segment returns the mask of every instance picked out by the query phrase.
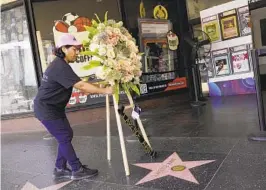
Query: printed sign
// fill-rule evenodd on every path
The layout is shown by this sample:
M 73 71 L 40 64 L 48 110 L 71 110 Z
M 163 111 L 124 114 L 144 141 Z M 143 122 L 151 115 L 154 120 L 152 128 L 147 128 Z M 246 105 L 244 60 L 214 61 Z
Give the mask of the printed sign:
M 84 26 L 91 26 L 91 22 L 89 18 L 83 17 L 78 16 L 76 13 L 68 13 L 63 16 L 62 20 L 56 21 L 53 30 L 55 45 L 57 45 L 57 42 L 60 36 L 64 33 L 69 33 L 73 35 L 77 40 L 78 41 L 82 43 L 84 40 L 88 38 L 88 32 L 86 31 Z M 80 77 L 84 77 L 92 75 L 97 71 L 97 68 L 90 70 L 83 70 L 82 67 L 88 64 L 88 62 L 91 58 L 90 56 L 84 55 L 78 55 L 76 62 L 72 63 L 70 63 L 70 65 L 75 73 Z
M 155 19 L 167 19 L 168 17 L 168 13 L 165 7 L 161 5 L 157 5 L 154 9 L 153 14 Z
M 150 93 L 166 91 L 168 91 L 180 89 L 187 88 L 187 79 L 184 77 L 180 77 L 182 78 L 176 78 L 173 80 L 160 81 L 154 82 L 150 82 L 145 84 L 141 84 L 141 94 Z

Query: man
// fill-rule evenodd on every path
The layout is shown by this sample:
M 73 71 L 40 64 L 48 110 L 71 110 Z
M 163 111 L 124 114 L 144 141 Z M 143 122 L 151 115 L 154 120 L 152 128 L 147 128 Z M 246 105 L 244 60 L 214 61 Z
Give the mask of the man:
M 55 53 L 56 57 L 48 67 L 43 76 L 41 84 L 34 102 L 34 109 L 35 115 L 52 135 L 54 136 L 58 143 L 58 153 L 55 165 L 54 174 L 55 178 L 69 177 L 73 180 L 77 180 L 94 176 L 98 174 L 98 170 L 90 169 L 83 165 L 81 163 L 77 157 L 72 145 L 73 132 L 65 113 L 65 108 L 71 96 L 73 87 L 87 94 L 93 93 L 106 94 L 112 94 L 112 87 L 101 88 L 81 80 L 73 71 L 69 64 L 70 63 L 75 61 L 81 45 L 75 38 L 75 37 L 69 34 L 63 34 L 58 41 Z M 72 171 L 67 168 L 67 162 L 71 167 Z

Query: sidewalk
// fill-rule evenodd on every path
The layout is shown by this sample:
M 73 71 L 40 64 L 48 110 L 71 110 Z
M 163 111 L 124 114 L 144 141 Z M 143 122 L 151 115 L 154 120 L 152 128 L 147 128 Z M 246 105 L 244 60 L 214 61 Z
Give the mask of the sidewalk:
M 42 140 L 43 131 L 16 133 L 2 133 L 2 190 L 29 189 L 34 185 L 36 189 L 73 189 L 120 190 L 177 189 L 206 190 L 229 189 L 240 190 L 247 189 L 254 190 L 266 188 L 264 161 L 266 157 L 265 143 L 249 142 L 246 137 L 249 133 L 259 131 L 257 116 L 255 96 L 245 96 L 221 98 L 214 98 L 209 100 L 206 107 L 199 110 L 192 110 L 187 101 L 175 100 L 175 95 L 166 99 L 142 102 L 144 110 L 142 117 L 143 122 L 153 147 L 158 152 L 158 156 L 155 160 L 145 155 L 142 148 L 132 135 L 127 126 L 123 127 L 131 173 L 129 177 L 125 176 L 117 129 L 115 121 L 111 121 L 112 147 L 112 159 L 109 163 L 106 158 L 105 115 L 99 112 L 99 119 L 92 122 L 87 117 L 86 111 L 76 120 L 72 119 L 72 124 L 75 123 L 73 144 L 81 161 L 90 167 L 99 169 L 100 173 L 97 177 L 78 181 L 59 180 L 54 181 L 51 176 L 57 149 L 55 140 Z M 168 158 L 173 161 L 167 163 Z M 169 165 L 159 164 L 163 162 Z

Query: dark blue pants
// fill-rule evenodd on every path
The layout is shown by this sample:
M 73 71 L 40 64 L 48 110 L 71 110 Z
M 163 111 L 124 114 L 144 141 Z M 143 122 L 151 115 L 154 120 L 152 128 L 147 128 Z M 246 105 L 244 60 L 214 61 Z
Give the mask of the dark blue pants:
M 59 169 L 66 168 L 66 166 L 67 162 L 68 162 L 72 169 L 72 171 L 77 171 L 81 167 L 81 163 L 77 157 L 71 142 L 73 137 L 73 131 L 71 127 L 67 118 L 60 118 L 62 119 L 53 120 L 49 120 L 41 121 L 42 123 L 46 128 L 56 139 L 58 143 L 58 153 L 55 166 Z

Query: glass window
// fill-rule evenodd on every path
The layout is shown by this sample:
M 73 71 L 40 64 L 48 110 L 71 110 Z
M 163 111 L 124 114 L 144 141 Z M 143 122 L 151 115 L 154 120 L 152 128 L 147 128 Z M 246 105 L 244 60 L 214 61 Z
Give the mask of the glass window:
M 106 11 L 108 11 L 108 18 L 113 19 L 118 21 L 122 19 L 121 18 L 118 4 L 118 0 L 110 0 L 106 1 L 98 0 L 74 0 L 40 1 L 33 1 L 33 9 L 36 25 L 36 33 L 40 55 L 43 73 L 54 58 L 53 52 L 55 44 L 56 39 L 63 33 L 71 33 L 81 42 L 87 37 L 88 33 L 84 29 L 83 25 L 90 25 L 91 20 L 96 18 L 94 14 L 96 13 L 103 20 Z M 94 104 L 105 101 L 105 96 L 101 95 L 92 95 L 86 96 L 82 93 L 74 89 L 70 100 L 68 106 L 69 107 L 80 105 Z M 82 70 L 82 66 L 87 64 L 89 57 L 87 56 L 79 55 L 76 62 L 69 64 L 80 78 L 88 76 L 86 72 Z M 95 79 L 92 76 L 91 79 Z
M 0 5 L 4 5 L 10 3 L 17 1 L 18 0 L 1 0 Z
M 32 57 L 32 52 L 30 44 L 25 11 L 22 6 L 13 9 L 1 12 L 1 42 L 0 46 L 1 58 L 1 103 L 1 115 L 8 114 L 27 112 L 32 111 L 33 99 L 37 92 L 37 86 L 35 73 L 34 64 Z
M 187 6 L 188 16 L 189 20 L 197 18 L 201 17 L 200 16 L 200 11 L 222 4 L 232 1 L 233 0 L 187 0 Z
M 141 94 L 147 94 L 166 91 L 175 90 L 186 88 L 186 79 L 187 73 L 186 66 L 180 55 L 180 51 L 182 51 L 179 45 L 179 41 L 181 38 L 180 22 L 186 23 L 187 20 L 180 20 L 179 11 L 184 4 L 180 3 L 176 0 L 158 1 L 150 0 L 136 1 L 124 0 L 124 5 L 127 27 L 136 39 L 140 49 L 143 54 L 142 60 L 143 70 L 140 88 Z

